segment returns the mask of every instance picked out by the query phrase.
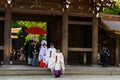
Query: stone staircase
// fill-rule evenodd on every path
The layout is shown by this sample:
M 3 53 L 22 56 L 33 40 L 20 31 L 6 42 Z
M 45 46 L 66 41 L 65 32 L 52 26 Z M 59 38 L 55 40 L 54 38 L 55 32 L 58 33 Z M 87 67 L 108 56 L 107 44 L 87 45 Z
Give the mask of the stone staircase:
M 118 67 L 106 67 L 108 68 L 104 67 L 100 67 L 90 66 L 91 67 L 85 66 L 66 66 L 66 71 L 65 69 L 64 75 L 120 75 L 120 68 Z M 0 68 L 0 76 L 16 75 L 51 75 L 51 73 L 48 69 L 36 67 L 29 66 L 23 65 L 2 65 Z

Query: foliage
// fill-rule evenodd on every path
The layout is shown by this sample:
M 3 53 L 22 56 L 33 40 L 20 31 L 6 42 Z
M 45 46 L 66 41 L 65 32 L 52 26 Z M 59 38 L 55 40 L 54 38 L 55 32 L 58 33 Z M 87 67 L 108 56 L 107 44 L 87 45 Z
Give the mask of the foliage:
M 117 0 L 116 5 L 119 6 L 120 9 L 120 0 Z
M 120 0 L 118 0 L 115 5 L 110 6 L 112 7 L 106 8 L 104 9 L 103 13 L 106 14 L 111 14 L 118 15 L 120 12 Z
M 20 21 L 18 22 L 19 26 L 23 26 L 27 28 L 29 28 L 33 26 L 40 26 L 38 27 L 42 28 L 46 30 L 46 24 L 47 26 L 46 22 L 39 22 L 27 21 Z
M 39 26 L 39 27 L 44 29 L 45 31 L 47 27 L 46 28 L 47 24 L 46 22 L 40 22 L 28 21 L 18 21 L 14 20 L 13 22 L 12 20 L 12 28 L 24 27 L 27 28 L 34 26 Z
M 19 27 L 23 28 L 19 31 L 19 33 L 13 35 L 16 35 L 20 37 L 21 35 L 25 40 L 25 42 L 23 43 L 25 43 L 30 40 L 30 34 L 25 33 L 24 30 L 26 28 L 31 28 L 29 27 L 37 26 L 45 30 L 47 30 L 47 26 L 46 28 L 47 24 L 46 22 L 41 22 L 27 21 L 21 21 L 13 20 L 12 23 L 12 28 L 21 28 Z M 40 39 L 40 36 L 42 35 L 36 35 L 34 36 L 38 39 Z

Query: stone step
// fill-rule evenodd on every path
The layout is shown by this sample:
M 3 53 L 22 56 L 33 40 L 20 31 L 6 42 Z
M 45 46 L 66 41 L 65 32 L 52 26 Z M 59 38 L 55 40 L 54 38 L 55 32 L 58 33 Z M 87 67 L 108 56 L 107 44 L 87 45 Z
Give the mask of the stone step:
M 119 67 L 115 67 L 111 68 L 110 66 L 110 68 L 96 67 L 66 67 L 64 74 L 65 75 L 120 75 L 120 68 Z M 15 66 L 11 67 L 13 66 L 10 67 L 6 66 L 7 67 L 0 67 L 0 76 L 7 75 L 51 75 L 51 73 L 48 69 L 44 68 L 35 67 L 29 66 L 31 67 L 27 66 L 29 67 L 24 66 L 26 67 L 22 66 L 24 67 L 18 67 L 19 65 Z
M 4 70 L 0 70 L 0 75 L 49 75 L 50 73 L 50 71 L 46 69 L 6 69 Z
M 16 61 L 12 61 L 12 64 L 17 65 L 23 65 L 27 64 L 26 61 L 14 60 Z
M 118 68 L 85 68 L 81 69 L 67 69 L 65 70 L 65 74 L 76 75 L 120 75 L 120 69 Z

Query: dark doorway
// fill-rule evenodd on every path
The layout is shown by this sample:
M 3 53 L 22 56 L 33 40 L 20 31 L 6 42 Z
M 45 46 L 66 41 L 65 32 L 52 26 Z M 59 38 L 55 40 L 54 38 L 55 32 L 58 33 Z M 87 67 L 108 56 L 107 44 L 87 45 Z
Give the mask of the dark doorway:
M 4 53 L 3 55 L 4 51 L 4 47 L 3 49 L 4 43 L 4 21 L 2 20 L 0 20 L 0 65 L 3 61 L 3 59 Z
M 110 51 L 109 63 L 107 64 L 114 65 L 115 65 L 115 38 L 111 36 L 111 34 L 102 28 L 99 27 L 99 44 L 98 42 L 99 46 L 98 48 L 100 52 L 100 50 L 101 50 L 103 46 L 106 46 Z
M 91 33 L 92 29 L 92 26 L 78 25 L 69 25 L 69 40 L 68 38 L 69 42 L 68 43 L 69 47 L 80 48 L 91 48 L 92 46 L 92 42 L 91 44 L 92 40 L 92 31 Z M 69 51 L 68 54 L 68 64 L 71 65 L 85 65 L 83 64 L 87 65 L 90 65 L 92 61 L 92 52 L 86 51 Z

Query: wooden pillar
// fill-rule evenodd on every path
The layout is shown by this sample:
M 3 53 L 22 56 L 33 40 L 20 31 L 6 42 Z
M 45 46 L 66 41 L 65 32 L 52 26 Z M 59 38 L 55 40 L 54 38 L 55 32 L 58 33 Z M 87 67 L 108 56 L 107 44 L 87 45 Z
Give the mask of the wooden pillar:
M 65 11 L 63 13 L 63 20 L 62 33 L 62 50 L 65 60 L 65 64 L 67 64 L 68 58 L 68 10 L 66 8 Z
M 5 17 L 5 21 L 4 34 L 4 63 L 5 65 L 10 64 L 10 45 L 11 31 L 11 12 L 9 7 L 7 7 L 6 10 Z
M 85 65 L 87 62 L 87 53 L 84 53 L 84 61 L 83 59 Z
M 92 64 L 97 64 L 97 60 L 98 48 L 98 18 L 95 17 L 97 16 L 94 16 L 93 21 L 92 34 Z
M 119 38 L 116 38 L 116 42 L 115 55 L 115 65 L 118 66 L 119 66 Z

